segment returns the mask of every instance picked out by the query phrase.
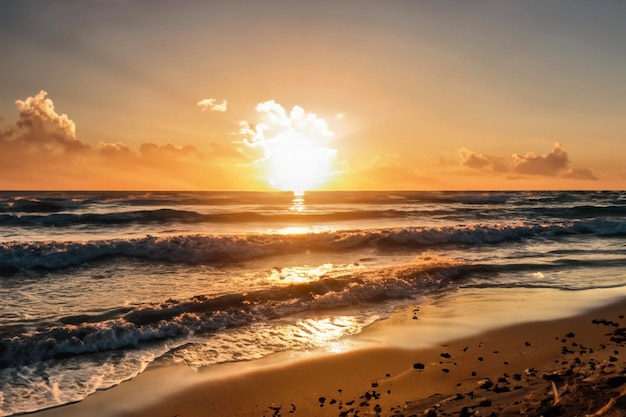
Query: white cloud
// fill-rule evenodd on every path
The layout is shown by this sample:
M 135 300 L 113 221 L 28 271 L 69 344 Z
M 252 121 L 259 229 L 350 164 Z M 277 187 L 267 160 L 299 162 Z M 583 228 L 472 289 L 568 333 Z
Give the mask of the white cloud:
M 51 155 L 62 155 L 72 153 L 78 153 L 86 151 L 90 147 L 76 139 L 76 132 L 75 123 L 65 114 L 57 114 L 52 99 L 46 98 L 47 92 L 42 90 L 37 94 L 24 100 L 16 100 L 15 103 L 19 112 L 17 121 L 14 125 L 0 132 L 0 149 L 5 151 L 7 155 L 15 151 L 21 151 L 27 154 L 34 154 L 43 153 Z
M 67 137 L 73 139 L 75 138 L 75 123 L 65 114 L 58 115 L 55 111 L 53 101 L 46 97 L 47 91 L 41 90 L 38 94 L 33 97 L 29 97 L 24 100 L 16 100 L 15 103 L 19 111 L 19 119 L 17 123 L 18 127 L 41 127 L 54 131 L 50 133 L 61 133 Z M 34 126 L 35 122 L 38 125 Z
M 251 146 L 265 146 L 275 140 L 286 137 L 297 138 L 306 138 L 318 141 L 323 141 L 334 136 L 324 119 L 320 118 L 315 113 L 307 113 L 299 106 L 294 106 L 288 115 L 286 111 L 281 105 L 272 100 L 257 104 L 256 110 L 260 115 L 260 123 L 256 124 L 255 128 L 251 129 L 249 124 L 245 121 L 241 122 L 242 129 L 241 133 L 253 136 L 246 142 Z
M 202 111 L 208 110 L 222 112 L 227 112 L 227 101 L 223 100 L 218 103 L 218 100 L 213 98 L 204 99 L 200 100 L 197 104 L 198 106 L 202 107 Z

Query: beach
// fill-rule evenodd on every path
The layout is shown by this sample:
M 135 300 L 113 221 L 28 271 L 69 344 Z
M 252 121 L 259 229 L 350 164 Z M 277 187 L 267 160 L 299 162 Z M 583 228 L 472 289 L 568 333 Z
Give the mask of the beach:
M 253 363 L 224 364 L 218 369 L 193 371 L 179 366 L 153 367 L 133 380 L 94 395 L 79 403 L 36 413 L 31 417 L 84 416 L 129 417 L 292 416 L 460 416 L 481 415 L 580 416 L 593 415 L 626 416 L 626 372 L 623 347 L 626 340 L 626 298 L 624 292 L 612 290 L 596 296 L 590 307 L 571 316 L 538 321 L 523 321 L 503 326 L 493 319 L 489 329 L 457 338 L 455 325 L 468 327 L 450 314 L 449 304 L 436 303 L 398 312 L 386 322 L 381 322 L 359 335 L 360 346 L 344 352 L 302 355 L 279 354 Z M 422 347 L 411 349 L 405 344 L 415 343 L 413 335 L 397 344 L 381 342 L 408 331 L 424 334 Z M 571 297 L 554 293 L 545 297 L 562 297 L 556 304 L 579 303 L 593 294 L 582 294 Z M 463 320 L 484 320 L 493 304 L 481 313 L 475 308 Z M 526 308 L 520 303 L 511 306 L 514 312 L 531 314 L 538 304 L 529 303 Z M 510 303 L 511 291 L 491 298 Z M 472 298 L 471 294 L 456 294 Z
M 113 417 L 148 416 L 395 415 L 422 414 L 427 408 L 476 407 L 474 399 L 487 397 L 496 414 L 515 396 L 556 385 L 566 399 L 570 382 L 545 380 L 542 376 L 573 364 L 572 350 L 588 367 L 592 348 L 597 363 L 609 362 L 604 371 L 623 368 L 620 354 L 604 355 L 621 349 L 604 335 L 614 327 L 590 323 L 593 318 L 622 327 L 621 313 L 601 312 L 589 317 L 579 315 L 614 304 L 626 295 L 624 273 L 626 262 L 626 197 L 623 192 L 315 192 L 296 199 L 289 193 L 231 192 L 0 192 L 0 349 L 0 416 L 35 415 Z M 476 388 L 478 383 L 489 378 L 489 389 Z M 548 406 L 552 390 L 539 403 Z M 589 348 L 583 354 L 572 342 Z

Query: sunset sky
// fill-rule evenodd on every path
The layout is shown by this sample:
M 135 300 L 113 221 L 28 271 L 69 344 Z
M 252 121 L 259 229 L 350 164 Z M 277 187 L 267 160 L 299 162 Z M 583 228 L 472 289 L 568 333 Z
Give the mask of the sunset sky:
M 0 15 L 0 189 L 70 189 L 267 190 L 275 188 L 305 188 L 375 190 L 625 189 L 626 179 L 626 2 L 617 0 L 487 1 L 381 1 L 359 0 L 325 1 L 1 0 Z

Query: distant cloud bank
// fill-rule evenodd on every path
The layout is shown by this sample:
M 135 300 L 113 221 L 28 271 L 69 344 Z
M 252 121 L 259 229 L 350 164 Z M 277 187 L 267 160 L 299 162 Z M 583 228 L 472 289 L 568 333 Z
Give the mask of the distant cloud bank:
M 208 151 L 201 151 L 192 145 L 157 144 L 148 142 L 142 143 L 136 152 L 124 144 L 101 142 L 97 145 L 90 145 L 77 138 L 76 124 L 68 115 L 57 113 L 52 99 L 47 97 L 47 92 L 43 90 L 36 95 L 15 102 L 19 113 L 16 123 L 0 130 L 0 189 L 167 189 L 228 188 L 241 185 L 231 183 L 230 177 L 237 178 L 228 167 L 236 164 L 223 161 L 236 161 L 242 157 L 235 149 L 212 142 L 207 145 Z M 226 101 L 212 104 L 218 109 L 225 109 Z
M 532 152 L 524 154 L 512 154 L 512 164 L 508 164 L 506 159 L 499 156 L 483 154 L 463 148 L 458 151 L 461 157 L 461 165 L 474 169 L 499 174 L 505 173 L 512 174 L 536 176 L 557 177 L 586 180 L 599 180 L 588 168 L 572 167 L 567 153 L 560 143 L 555 143 L 552 151 L 545 155 L 538 155 Z

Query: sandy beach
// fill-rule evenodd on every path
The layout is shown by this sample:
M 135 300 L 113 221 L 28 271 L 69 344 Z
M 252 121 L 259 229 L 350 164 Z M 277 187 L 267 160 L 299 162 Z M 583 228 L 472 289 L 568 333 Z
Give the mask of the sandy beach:
M 619 416 L 626 415 L 626 375 L 623 346 L 626 341 L 626 298 L 617 302 L 567 318 L 519 323 L 417 349 L 376 347 L 292 358 L 287 354 L 280 354 L 255 363 L 228 364 L 197 372 L 182 366 L 153 367 L 133 380 L 91 396 L 82 402 L 33 414 L 38 417 L 76 416 L 163 417 L 260 416 L 490 416 L 510 415 L 547 416 Z M 431 318 L 440 327 L 433 307 L 399 312 L 400 327 L 408 329 L 409 320 L 426 329 Z M 394 325 L 385 322 L 370 332 L 372 336 Z

